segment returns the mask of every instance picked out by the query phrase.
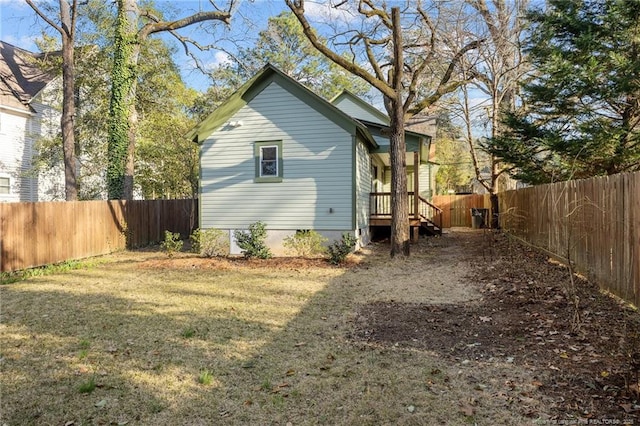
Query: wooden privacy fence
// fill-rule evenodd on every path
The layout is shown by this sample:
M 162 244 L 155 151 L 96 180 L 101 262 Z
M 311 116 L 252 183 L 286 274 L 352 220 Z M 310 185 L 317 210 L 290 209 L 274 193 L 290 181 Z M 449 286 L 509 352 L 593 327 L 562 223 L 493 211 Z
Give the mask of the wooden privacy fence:
M 467 195 L 438 195 L 433 197 L 432 203 L 442 209 L 442 228 L 461 227 L 472 227 L 471 208 L 481 208 L 490 209 L 490 202 L 489 195 L 475 194 L 469 194 Z M 490 217 L 490 214 L 487 214 L 487 221 Z
M 144 246 L 164 239 L 164 231 L 168 230 L 188 236 L 197 224 L 197 200 L 184 199 L 180 200 L 89 201 L 67 202 L 10 203 L 0 203 L 0 271 L 5 272 L 109 253 L 120 249 Z
M 570 260 L 577 271 L 588 277 L 603 288 L 640 307 L 640 172 L 630 174 L 624 174 L 531 187 L 499 194 L 500 212 L 500 224 L 504 230 L 554 254 L 565 261 Z

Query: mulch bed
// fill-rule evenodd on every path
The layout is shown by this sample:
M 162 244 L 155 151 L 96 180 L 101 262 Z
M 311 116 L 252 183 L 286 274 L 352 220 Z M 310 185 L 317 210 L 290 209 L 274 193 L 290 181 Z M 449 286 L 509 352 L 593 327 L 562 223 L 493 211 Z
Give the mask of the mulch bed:
M 529 370 L 536 377 L 537 395 L 544 402 L 544 413 L 532 411 L 526 414 L 533 418 L 543 415 L 554 421 L 574 420 L 599 422 L 617 419 L 615 424 L 640 422 L 640 407 L 638 400 L 638 369 L 640 365 L 640 316 L 635 309 L 600 291 L 595 285 L 577 277 L 572 284 L 566 267 L 550 261 L 548 257 L 501 234 L 486 236 L 479 234 L 475 245 L 484 255 L 477 253 L 473 274 L 469 278 L 470 285 L 480 287 L 482 299 L 458 305 L 413 304 L 390 302 L 378 302 L 362 306 L 357 314 L 352 339 L 383 345 L 396 345 L 427 350 L 453 362 L 511 363 Z

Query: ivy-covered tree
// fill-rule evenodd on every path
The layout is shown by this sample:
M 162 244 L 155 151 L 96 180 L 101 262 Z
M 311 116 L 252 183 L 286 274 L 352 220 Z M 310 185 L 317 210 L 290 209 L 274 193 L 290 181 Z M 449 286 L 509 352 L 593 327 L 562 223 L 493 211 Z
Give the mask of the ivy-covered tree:
M 171 47 L 167 40 L 160 38 L 150 38 L 140 45 L 140 51 L 135 102 L 138 119 L 136 134 L 136 145 L 134 167 L 136 192 L 146 198 L 164 198 L 191 197 L 197 182 L 197 146 L 182 137 L 193 124 L 189 111 L 197 94 L 195 90 L 187 88 L 173 59 L 176 55 L 176 47 Z M 80 199 L 103 198 L 107 196 L 106 172 L 108 163 L 107 146 L 109 119 L 109 99 L 111 87 L 111 73 L 114 53 L 113 32 L 116 14 L 115 7 L 105 7 L 103 0 L 91 0 L 84 10 L 87 23 L 78 34 L 78 43 L 88 48 L 77 49 L 77 88 L 80 93 L 81 103 L 77 110 L 76 125 L 81 185 Z
M 546 10 L 535 10 L 528 15 L 531 25 L 531 35 L 526 49 L 536 73 L 524 88 L 524 107 L 520 112 L 508 115 L 505 121 L 509 130 L 501 137 L 491 139 L 486 147 L 505 161 L 515 166 L 514 176 L 531 184 L 640 170 L 640 2 L 633 0 L 549 0 Z
M 153 34 L 164 32 L 170 33 L 180 40 L 185 47 L 189 44 L 200 46 L 191 40 L 179 35 L 177 31 L 185 27 L 203 22 L 218 21 L 228 24 L 234 2 L 230 0 L 226 10 L 221 10 L 210 0 L 213 10 L 199 12 L 176 20 L 163 20 L 162 15 L 146 5 L 140 7 L 137 0 L 117 0 L 117 14 L 115 29 L 111 96 L 109 118 L 108 158 L 109 162 L 107 172 L 109 199 L 131 199 L 133 195 L 134 153 L 138 115 L 135 102 L 139 71 L 140 46 Z

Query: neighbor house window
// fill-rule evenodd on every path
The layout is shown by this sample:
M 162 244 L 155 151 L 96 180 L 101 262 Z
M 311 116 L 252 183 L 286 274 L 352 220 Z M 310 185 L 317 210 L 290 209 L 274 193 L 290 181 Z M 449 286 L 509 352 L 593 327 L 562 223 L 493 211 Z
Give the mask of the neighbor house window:
M 255 182 L 281 182 L 283 177 L 282 164 L 282 141 L 266 141 L 264 142 L 255 142 L 254 147 L 254 153 L 256 165 Z
M 10 178 L 6 177 L 0 177 L 0 194 L 9 194 L 10 192 Z

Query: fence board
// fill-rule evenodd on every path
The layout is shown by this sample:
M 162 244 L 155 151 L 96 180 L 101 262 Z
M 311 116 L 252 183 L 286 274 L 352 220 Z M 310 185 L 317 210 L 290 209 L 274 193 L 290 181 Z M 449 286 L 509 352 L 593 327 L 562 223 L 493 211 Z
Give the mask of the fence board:
M 475 194 L 469 194 L 467 195 L 439 195 L 433 197 L 432 203 L 443 210 L 442 228 L 461 227 L 472 227 L 471 208 L 483 208 L 490 209 L 490 204 L 489 195 Z M 491 214 L 488 213 L 487 220 L 490 220 Z
M 0 203 L 0 271 L 5 272 L 109 253 L 120 249 L 138 247 L 161 241 L 164 237 L 164 231 L 168 230 L 188 236 L 197 224 L 197 200 L 183 200 L 88 201 L 70 202 L 8 203 Z
M 575 270 L 587 276 L 603 288 L 640 307 L 640 172 L 574 181 L 563 182 L 509 191 L 499 194 L 500 222 L 503 229 L 574 264 Z

